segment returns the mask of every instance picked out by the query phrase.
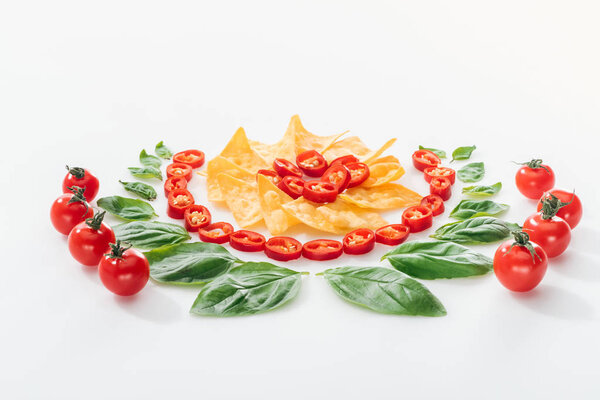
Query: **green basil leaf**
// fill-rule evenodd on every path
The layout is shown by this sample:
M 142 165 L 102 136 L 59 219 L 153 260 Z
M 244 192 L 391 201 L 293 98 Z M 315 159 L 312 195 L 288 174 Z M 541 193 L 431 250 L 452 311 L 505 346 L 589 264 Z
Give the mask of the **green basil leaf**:
M 111 196 L 98 199 L 97 205 L 114 215 L 127 220 L 148 220 L 157 215 L 150 204 L 142 200 L 122 197 L 120 196 Z
M 502 188 L 502 182 L 497 182 L 496 184 L 488 186 L 471 186 L 462 188 L 462 193 L 465 194 L 476 197 L 485 197 L 494 195 L 498 193 Z
M 139 178 L 146 179 L 156 178 L 162 181 L 162 172 L 157 168 L 148 166 L 143 168 L 137 167 L 127 167 L 132 175 Z
M 452 161 L 459 160 L 466 160 L 470 158 L 472 153 L 476 148 L 475 144 L 474 146 L 467 146 L 459 147 L 453 151 L 452 155 L 453 159 Z
M 163 143 L 163 141 L 160 141 L 155 147 L 155 153 L 161 158 L 169 160 L 173 155 L 173 154 L 170 149 L 166 147 Z
M 148 154 L 144 148 L 140 153 L 139 158 L 140 162 L 142 165 L 151 167 L 158 168 L 162 165 L 162 161 L 157 157 L 153 155 Z
M 508 223 L 499 219 L 491 217 L 478 217 L 474 218 L 447 224 L 440 227 L 430 237 L 440 240 L 443 240 L 466 244 L 480 244 L 496 242 L 510 237 L 510 232 L 516 229 L 518 225 Z
M 483 162 L 477 162 L 471 163 L 466 165 L 462 168 L 457 171 L 457 175 L 460 180 L 464 182 L 475 182 L 479 181 L 484 177 L 485 171 Z
M 446 152 L 443 150 L 441 150 L 433 148 L 429 148 L 419 145 L 419 149 L 422 150 L 427 150 L 432 152 L 438 156 L 440 158 L 446 158 Z
M 137 248 L 146 249 L 153 249 L 167 245 L 171 245 L 186 241 L 191 238 L 186 229 L 179 225 L 168 223 L 153 221 L 136 221 L 118 225 L 114 227 L 114 231 L 116 238 L 124 242 L 127 242 Z
M 129 192 L 133 193 L 147 200 L 151 201 L 157 199 L 157 194 L 154 188 L 147 184 L 140 182 L 124 182 L 119 180 L 120 183 L 123 184 L 125 190 Z
M 230 270 L 226 275 L 220 277 L 209 283 L 201 290 L 191 308 L 190 312 L 197 315 L 226 317 L 231 316 L 251 315 L 265 312 L 276 308 L 291 300 L 298 294 L 301 284 L 301 273 L 264 262 L 247 262 Z
M 487 274 L 492 270 L 493 260 L 462 245 L 443 241 L 412 241 L 401 244 L 381 258 L 387 259 L 394 268 L 413 277 L 421 279 L 457 278 Z
M 461 201 L 452 211 L 449 216 L 454 218 L 463 220 L 483 216 L 494 216 L 503 213 L 509 209 L 509 205 L 497 203 L 491 200 L 470 200 L 466 199 Z
M 240 261 L 222 246 L 210 243 L 196 242 L 194 243 L 182 243 L 158 248 L 144 253 L 150 264 L 150 275 L 154 280 L 165 283 L 180 284 L 204 284 L 223 274 L 235 263 Z
M 374 311 L 387 314 L 433 316 L 446 316 L 446 310 L 442 304 L 427 288 L 417 281 L 400 272 L 388 268 L 378 267 L 342 267 L 338 268 L 325 270 L 323 274 L 328 283 L 340 297 L 348 301 L 365 307 Z

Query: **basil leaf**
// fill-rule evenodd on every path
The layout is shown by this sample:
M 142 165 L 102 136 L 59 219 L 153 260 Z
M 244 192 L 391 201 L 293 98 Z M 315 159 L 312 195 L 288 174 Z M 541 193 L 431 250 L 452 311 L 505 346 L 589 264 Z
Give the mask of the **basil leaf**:
M 340 297 L 348 301 L 381 313 L 403 315 L 440 316 L 446 315 L 446 310 L 442 304 L 427 288 L 417 281 L 400 272 L 388 268 L 378 267 L 342 267 L 338 268 L 325 270 L 323 274 L 328 283 Z
M 462 188 L 462 193 L 472 196 L 478 197 L 482 197 L 491 196 L 498 193 L 502 188 L 502 184 L 500 181 L 495 184 L 490 186 L 471 186 Z
M 155 147 L 155 153 L 160 157 L 169 160 L 173 155 L 169 148 L 166 147 L 163 143 L 163 141 L 160 141 Z
M 430 237 L 440 240 L 444 240 L 466 244 L 474 244 L 493 243 L 508 238 L 511 232 L 517 228 L 517 224 L 512 224 L 493 217 L 478 217 L 462 221 L 446 224 L 437 229 Z
M 114 215 L 127 220 L 148 220 L 157 215 L 151 205 L 142 200 L 122 197 L 120 196 L 111 196 L 98 199 L 97 205 Z
M 156 178 L 162 181 L 162 172 L 157 168 L 148 166 L 143 168 L 137 167 L 128 167 L 131 174 L 136 177 L 145 179 Z
M 158 168 L 162 165 L 162 161 L 157 157 L 153 155 L 149 155 L 146 151 L 147 150 L 143 149 L 140 154 L 139 157 L 140 162 L 142 165 L 151 167 Z
M 427 150 L 432 152 L 438 156 L 440 158 L 446 158 L 446 152 L 443 150 L 441 150 L 433 148 L 429 148 L 419 145 L 419 149 L 422 150 Z
M 475 182 L 479 181 L 484 177 L 485 171 L 483 162 L 477 162 L 471 163 L 466 165 L 462 168 L 457 171 L 457 175 L 460 180 L 464 182 Z
M 118 225 L 113 228 L 116 238 L 122 241 L 127 242 L 137 248 L 146 249 L 154 249 L 162 246 L 175 244 L 189 240 L 191 238 L 187 230 L 179 225 L 154 221 L 136 221 Z
M 506 211 L 509 209 L 509 205 L 497 203 L 491 200 L 470 200 L 462 200 L 452 211 L 449 216 L 454 218 L 463 220 L 483 216 L 492 216 L 497 215 Z
M 458 278 L 486 274 L 492 270 L 493 263 L 492 259 L 459 244 L 441 241 L 410 241 L 402 244 L 384 255 L 381 260 L 387 259 L 394 268 L 413 277 L 421 279 Z
M 154 280 L 165 283 L 180 284 L 203 284 L 223 274 L 235 263 L 240 261 L 226 250 L 223 246 L 210 243 L 196 242 L 194 243 L 182 243 L 158 248 L 154 250 L 144 253 L 150 264 L 150 275 Z
M 452 155 L 453 159 L 452 161 L 459 160 L 466 160 L 470 158 L 472 153 L 476 148 L 475 144 L 474 146 L 467 146 L 459 147 L 453 151 Z
M 248 262 L 230 270 L 226 275 L 220 277 L 209 283 L 201 290 L 191 308 L 190 312 L 198 315 L 223 317 L 232 316 L 251 315 L 265 312 L 278 307 L 291 300 L 298 294 L 301 284 L 301 273 L 264 262 Z
M 123 184 L 125 190 L 132 193 L 137 194 L 138 196 L 151 201 L 157 199 L 157 194 L 154 188 L 147 184 L 140 182 L 124 182 L 119 180 L 120 183 Z

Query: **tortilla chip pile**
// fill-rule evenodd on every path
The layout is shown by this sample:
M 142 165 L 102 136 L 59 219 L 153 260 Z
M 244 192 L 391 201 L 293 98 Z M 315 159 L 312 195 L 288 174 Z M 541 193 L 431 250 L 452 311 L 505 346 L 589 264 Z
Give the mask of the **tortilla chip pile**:
M 303 224 L 327 233 L 344 234 L 358 228 L 376 229 L 388 224 L 377 211 L 401 208 L 419 204 L 421 196 L 401 185 L 393 183 L 405 173 L 396 156 L 380 157 L 397 139 L 391 139 L 378 150 L 372 151 L 356 136 L 340 139 L 346 132 L 330 136 L 318 136 L 306 131 L 297 115 L 292 117 L 287 130 L 281 140 L 274 144 L 266 144 L 248 139 L 243 128 L 239 128 L 219 156 L 208 162 L 206 173 L 208 200 L 215 202 L 225 202 L 240 227 L 246 228 L 263 221 L 272 235 L 281 235 L 294 225 Z M 311 149 L 318 150 L 330 163 L 333 159 L 349 154 L 354 155 L 370 167 L 370 177 L 361 185 L 347 190 L 339 195 L 335 202 L 326 204 L 313 203 L 301 197 L 295 200 L 278 188 L 264 175 L 255 175 L 259 169 L 272 169 L 274 158 L 284 158 L 294 163 L 298 154 Z

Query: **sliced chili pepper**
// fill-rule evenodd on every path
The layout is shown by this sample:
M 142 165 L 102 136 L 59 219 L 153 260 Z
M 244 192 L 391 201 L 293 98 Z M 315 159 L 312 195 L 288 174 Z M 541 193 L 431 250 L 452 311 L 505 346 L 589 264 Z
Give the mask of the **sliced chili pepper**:
M 442 214 L 445 210 L 444 200 L 440 196 L 436 194 L 432 194 L 422 198 L 420 205 L 428 208 L 432 211 L 432 215 L 435 216 Z
M 186 189 L 188 181 L 183 177 L 181 176 L 174 176 L 167 179 L 164 184 L 164 192 L 166 197 L 168 197 L 169 193 L 174 190 L 177 189 Z
M 327 260 L 331 260 L 337 258 L 342 255 L 343 251 L 343 246 L 341 242 L 335 240 L 323 239 L 316 239 L 318 240 L 309 241 L 303 245 L 302 255 L 308 259 L 320 261 Z
M 194 204 L 194 199 L 192 194 L 186 189 L 175 189 L 169 193 L 168 200 L 168 204 L 167 213 L 169 217 L 176 219 L 183 219 L 185 211 Z
M 441 167 L 429 167 L 424 170 L 424 177 L 427 182 L 431 182 L 432 178 L 437 177 L 444 177 L 450 180 L 451 184 L 454 184 L 456 179 L 456 173 L 453 169 L 446 167 Z
M 450 179 L 443 177 L 433 177 L 430 183 L 430 193 L 438 195 L 445 201 L 451 198 L 451 184 Z
M 289 237 L 271 237 L 266 243 L 264 253 L 270 258 L 279 261 L 287 261 L 297 259 L 302 255 L 302 244 L 296 239 Z
M 351 254 L 355 255 L 364 254 L 369 252 L 374 249 L 375 241 L 375 235 L 373 231 L 369 229 L 363 228 L 359 228 L 345 235 L 343 242 L 343 251 L 347 254 Z
M 263 175 L 269 179 L 274 185 L 278 185 L 281 181 L 282 179 L 275 171 L 271 170 L 263 169 L 261 169 L 257 171 L 257 178 L 258 180 L 258 175 Z
M 228 243 L 230 234 L 233 233 L 234 229 L 232 225 L 228 223 L 224 222 L 216 222 L 198 230 L 200 240 L 205 242 L 220 244 Z
M 310 201 L 317 203 L 331 203 L 335 201 L 337 197 L 338 192 L 334 184 L 329 182 L 317 181 L 310 181 L 305 183 L 302 193 L 303 197 Z
M 357 186 L 363 183 L 370 176 L 370 172 L 369 168 L 366 164 L 358 162 L 353 163 L 348 163 L 344 165 L 350 171 L 351 178 L 347 187 L 350 188 Z
M 404 242 L 407 238 L 410 232 L 408 227 L 402 224 L 391 224 L 380 228 L 375 231 L 375 238 L 377 242 L 387 245 L 398 245 Z
M 338 193 L 342 193 L 347 187 L 350 181 L 351 175 L 349 170 L 342 164 L 336 164 L 329 167 L 323 175 L 321 179 L 323 181 L 332 183 L 337 189 Z
M 426 150 L 418 150 L 413 153 L 412 158 L 413 164 L 419 171 L 423 171 L 429 167 L 436 167 L 441 163 L 441 159 L 434 153 L 430 151 Z
M 262 234 L 253 231 L 245 230 L 239 230 L 230 234 L 229 239 L 230 245 L 234 248 L 240 251 L 251 252 L 256 252 L 264 250 L 266 240 Z
M 273 163 L 273 167 L 279 176 L 284 177 L 289 176 L 293 176 L 301 178 L 303 175 L 301 170 L 296 165 L 289 161 L 285 159 L 280 158 L 276 158 Z
M 173 163 L 168 165 L 166 169 L 167 177 L 169 178 L 174 176 L 178 176 L 183 177 L 188 181 L 192 180 L 192 175 L 193 169 L 189 165 L 180 163 Z
M 429 208 L 422 206 L 414 206 L 408 208 L 403 212 L 402 217 L 402 224 L 407 226 L 411 233 L 419 232 L 429 228 L 432 226 L 433 218 L 432 212 Z
M 339 164 L 346 165 L 346 164 L 360 162 L 360 161 L 356 156 L 352 155 L 345 155 L 347 156 L 342 156 L 335 159 L 330 163 L 330 167 L 331 166 Z
M 285 176 L 277 186 L 280 189 L 294 199 L 296 199 L 302 196 L 305 181 L 295 176 Z
M 211 222 L 211 215 L 209 210 L 205 207 L 201 205 L 196 205 L 194 204 L 185 210 L 184 214 L 185 228 L 190 232 L 197 232 L 201 228 L 208 226 Z
M 176 153 L 173 157 L 173 161 L 177 163 L 187 164 L 194 169 L 199 168 L 204 164 L 205 160 L 205 156 L 204 152 L 195 149 L 191 149 Z
M 328 164 L 324 157 L 320 153 L 315 150 L 309 150 L 298 154 L 296 159 L 296 163 L 299 168 L 303 171 L 305 175 L 312 177 L 321 177 L 328 167 Z

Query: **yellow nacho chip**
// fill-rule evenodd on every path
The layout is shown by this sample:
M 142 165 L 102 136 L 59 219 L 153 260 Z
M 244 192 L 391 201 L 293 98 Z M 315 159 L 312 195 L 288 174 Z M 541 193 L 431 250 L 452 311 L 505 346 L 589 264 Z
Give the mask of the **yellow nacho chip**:
M 334 203 L 325 204 L 317 208 L 317 212 L 344 234 L 359 228 L 366 228 L 375 230 L 388 224 L 377 212 L 369 211 L 345 202 L 338 198 Z
M 398 163 L 389 162 L 391 163 L 375 163 L 369 167 L 370 173 L 369 178 L 364 182 L 363 182 L 362 186 L 367 187 L 381 186 L 381 185 L 398 180 L 405 172 L 403 167 Z
M 339 134 L 328 136 L 318 136 L 306 130 L 302 124 L 298 115 L 294 115 L 291 119 L 286 134 L 291 131 L 295 138 L 295 151 L 296 155 L 308 150 L 315 150 L 322 153 L 332 146 L 339 138 L 348 132 L 348 131 Z
M 296 157 L 295 140 L 295 133 L 289 126 L 283 137 L 280 141 L 274 144 L 266 144 L 256 141 L 249 140 L 251 146 L 261 157 L 267 165 L 271 166 L 275 158 L 283 158 L 295 162 Z
M 397 157 L 396 157 L 392 155 L 387 156 L 373 159 L 366 163 L 366 164 L 370 166 L 373 165 L 380 163 L 395 163 L 400 164 L 400 162 Z
M 382 147 L 375 151 L 370 150 L 362 141 L 361 139 L 356 136 L 352 136 L 338 141 L 331 145 L 323 154 L 328 161 L 331 161 L 339 157 L 347 155 L 353 155 L 360 159 L 360 161 L 368 164 L 373 160 L 377 159 L 381 154 L 395 143 L 396 139 L 394 138 L 386 142 Z
M 393 138 L 389 140 L 382 146 L 377 150 L 372 152 L 369 154 L 362 157 L 358 157 L 362 160 L 361 161 L 368 164 L 371 161 L 376 159 L 388 149 L 395 143 L 397 139 Z
M 258 192 L 255 186 L 227 174 L 222 173 L 217 175 L 217 180 L 222 194 L 236 221 L 240 227 L 245 228 L 253 225 L 262 220 L 262 216 L 260 206 Z
M 206 175 L 207 177 L 207 196 L 209 201 L 223 201 L 225 200 L 221 191 L 217 177 L 221 172 L 239 179 L 251 184 L 255 183 L 255 175 L 234 163 L 228 159 L 220 156 L 218 156 L 207 163 Z
M 365 208 L 382 209 L 402 208 L 419 204 L 422 196 L 415 192 L 401 185 L 392 183 L 388 183 L 383 185 L 374 187 L 364 187 L 360 186 L 349 189 L 339 195 L 340 198 L 359 207 Z
M 311 227 L 321 231 L 337 234 L 344 233 L 343 231 L 335 226 L 322 216 L 321 214 L 317 213 L 317 208 L 320 205 L 308 201 L 302 197 L 284 204 L 282 206 L 286 213 L 287 213 L 301 222 Z
M 293 201 L 292 197 L 282 191 L 265 176 L 261 174 L 258 177 L 258 195 L 260 203 L 262 215 L 265 221 L 267 228 L 271 234 L 275 236 L 280 235 L 286 231 L 290 227 L 299 223 L 300 221 L 283 210 L 282 205 Z
M 265 162 L 251 147 L 247 137 L 243 128 L 239 128 L 230 140 L 220 155 L 252 173 L 256 173 L 260 169 L 268 167 Z

